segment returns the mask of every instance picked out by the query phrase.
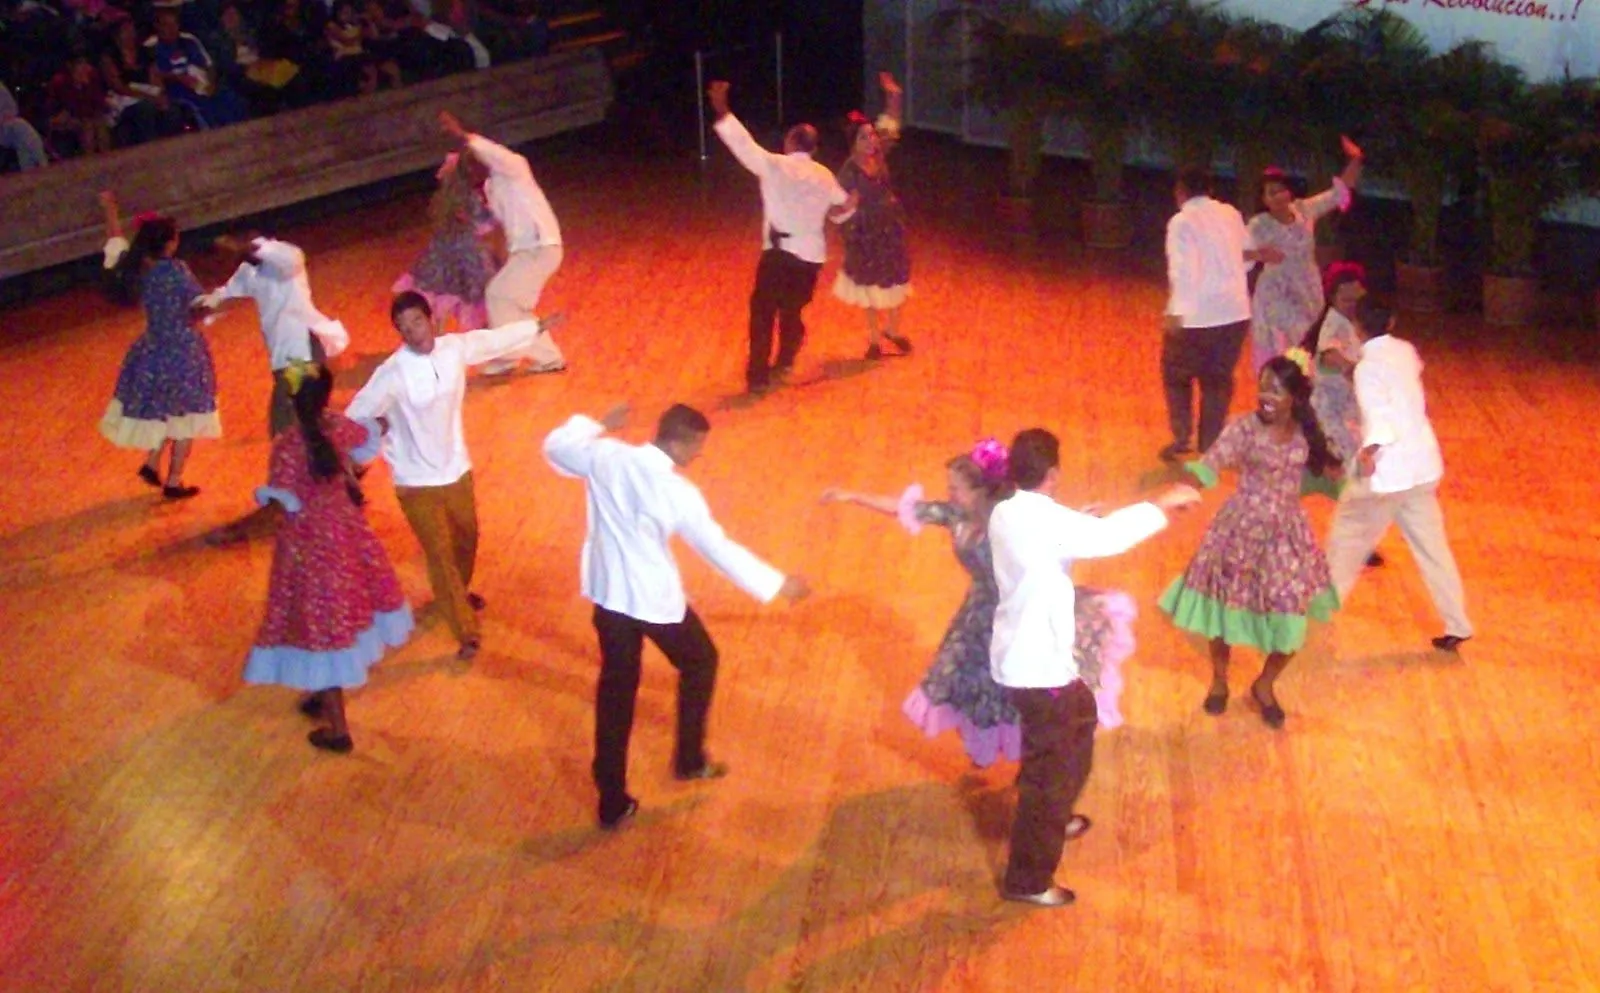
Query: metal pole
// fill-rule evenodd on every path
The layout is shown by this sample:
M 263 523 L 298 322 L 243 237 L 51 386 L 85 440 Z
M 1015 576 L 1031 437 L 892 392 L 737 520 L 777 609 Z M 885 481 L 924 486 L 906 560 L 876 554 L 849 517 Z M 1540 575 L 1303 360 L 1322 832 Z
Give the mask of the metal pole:
M 784 122 L 783 35 L 781 30 L 775 33 L 776 73 L 776 100 L 777 124 L 781 128 Z
M 914 120 L 915 63 L 914 52 L 914 20 L 912 8 L 912 0 L 906 0 L 903 9 L 905 20 L 905 30 L 904 34 L 905 58 L 904 104 L 902 111 L 904 118 L 903 125 L 910 126 Z
M 694 53 L 695 79 L 695 101 L 699 126 L 698 131 L 698 138 L 699 158 L 702 163 L 708 162 L 708 153 L 706 133 L 707 129 L 705 117 L 705 91 L 703 57 L 702 52 L 697 48 Z

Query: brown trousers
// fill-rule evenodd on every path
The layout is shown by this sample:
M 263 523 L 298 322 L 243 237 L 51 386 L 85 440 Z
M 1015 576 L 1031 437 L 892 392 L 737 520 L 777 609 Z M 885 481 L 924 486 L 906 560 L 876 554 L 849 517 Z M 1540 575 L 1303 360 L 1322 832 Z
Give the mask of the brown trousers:
M 1051 888 L 1064 848 L 1066 827 L 1091 771 L 1097 716 L 1095 698 L 1085 683 L 1078 680 L 1061 689 L 1008 689 L 1008 696 L 1021 715 L 1022 761 L 1017 781 L 1018 801 L 1011 836 L 1009 860 L 1004 881 L 1006 891 L 1019 894 L 1039 894 Z
M 398 501 L 423 550 L 435 602 L 458 641 L 479 637 L 479 620 L 468 602 L 467 595 L 474 572 L 478 533 L 472 472 L 453 483 L 441 486 L 413 487 L 396 486 Z

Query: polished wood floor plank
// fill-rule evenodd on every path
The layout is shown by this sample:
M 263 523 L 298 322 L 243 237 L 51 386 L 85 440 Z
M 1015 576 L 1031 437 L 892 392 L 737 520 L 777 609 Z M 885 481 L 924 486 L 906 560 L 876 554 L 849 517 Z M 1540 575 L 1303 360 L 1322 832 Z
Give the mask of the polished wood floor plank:
M 434 614 L 349 702 L 357 750 L 346 758 L 314 753 L 288 691 L 240 685 L 239 671 L 261 613 L 271 545 L 208 549 L 203 533 L 244 513 L 265 466 L 267 382 L 253 314 L 228 313 L 211 330 L 227 438 L 197 446 L 189 477 L 206 491 L 183 506 L 161 505 L 93 431 L 139 318 L 84 290 L 36 300 L 1 314 L 0 398 L 13 444 L 0 500 L 0 990 L 755 991 L 1097 989 L 1101 990 L 1600 990 L 1600 750 L 1590 729 L 1600 663 L 1592 632 L 1600 537 L 1590 504 L 1600 446 L 1589 427 L 1600 398 L 1593 331 L 1556 327 L 1509 334 L 1461 314 L 1403 316 L 1427 363 L 1430 406 L 1446 451 L 1445 513 L 1480 634 L 1457 659 L 1426 650 L 1437 621 L 1408 549 L 1392 534 L 1333 626 L 1317 627 L 1281 685 L 1289 727 L 1267 731 L 1242 697 L 1260 659 L 1238 653 L 1234 704 L 1220 720 L 1204 716 L 1205 650 L 1164 623 L 1154 599 L 1185 563 L 1227 490 L 1128 557 L 1079 565 L 1078 581 L 1128 590 L 1141 609 L 1121 729 L 1101 734 L 1084 808 L 1096 829 L 1070 845 L 1060 878 L 1080 895 L 1069 911 L 1030 912 L 995 899 L 1011 811 L 1010 767 L 975 771 L 951 736 L 929 741 L 900 716 L 966 587 L 943 534 L 906 535 L 892 519 L 817 502 L 830 484 L 896 495 L 912 481 L 941 493 L 945 461 L 980 438 L 1042 423 L 1061 434 L 1067 503 L 1133 501 L 1164 483 L 1157 319 L 1164 302 L 1159 250 L 1097 257 L 1053 235 L 1013 240 L 987 209 L 995 156 L 912 137 L 896 173 L 913 217 L 916 295 L 905 313 L 915 356 L 868 365 L 862 317 L 828 295 L 835 266 L 822 273 L 799 384 L 754 405 L 741 401 L 745 304 L 760 233 L 755 185 L 726 162 L 636 161 L 589 136 L 553 141 L 533 154 L 570 246 L 544 306 L 565 312 L 569 374 L 472 386 L 466 409 L 484 535 L 476 586 L 490 599 L 484 655 L 463 666 Z M 762 608 L 686 554 L 684 578 L 722 653 L 710 747 L 734 775 L 697 787 L 670 778 L 675 674 L 648 654 L 630 770 L 644 812 L 619 834 L 597 832 L 589 770 L 595 652 L 589 607 L 576 596 L 583 491 L 549 472 L 538 451 L 542 435 L 574 411 L 597 413 L 623 398 L 635 403 L 634 439 L 673 401 L 704 406 L 716 427 L 692 474 L 732 535 L 818 588 L 804 605 Z M 387 288 L 426 240 L 425 196 L 416 193 L 285 228 L 308 252 L 318 301 L 350 326 L 359 362 L 340 381 L 342 400 L 392 347 Z M 368 479 L 369 516 L 415 602 L 428 598 L 421 558 L 382 468 Z M 204 252 L 194 259 L 204 282 L 225 276 Z M 1234 409 L 1248 410 L 1255 390 L 1242 372 Z M 1320 533 L 1333 508 L 1307 502 Z

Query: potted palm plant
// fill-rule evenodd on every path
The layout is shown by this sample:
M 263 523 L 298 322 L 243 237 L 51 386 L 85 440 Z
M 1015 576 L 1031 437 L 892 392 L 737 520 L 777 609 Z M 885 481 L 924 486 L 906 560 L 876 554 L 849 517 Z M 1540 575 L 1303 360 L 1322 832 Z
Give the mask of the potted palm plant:
M 1223 137 L 1233 148 L 1236 180 L 1235 205 L 1247 219 L 1260 208 L 1256 179 L 1267 167 L 1286 160 L 1290 145 L 1285 126 L 1292 111 L 1287 99 L 1283 59 L 1291 43 L 1292 32 L 1283 26 L 1244 17 L 1229 25 L 1218 59 L 1223 69 L 1230 76 L 1234 99 L 1219 109 L 1220 119 L 1216 122 Z
M 1479 116 L 1478 153 L 1489 223 L 1489 265 L 1483 279 L 1483 308 L 1487 323 L 1506 326 L 1526 325 L 1537 319 L 1539 306 L 1538 280 L 1534 265 L 1539 220 L 1551 208 L 1586 188 L 1584 168 L 1592 156 L 1595 140 L 1589 125 L 1593 109 L 1590 85 L 1572 80 L 1521 87 L 1508 86 L 1494 105 Z
M 1232 58 L 1226 40 L 1231 23 L 1214 2 L 1202 0 L 1162 0 L 1150 7 L 1135 33 L 1143 102 L 1149 109 L 1148 123 L 1164 144 L 1176 168 L 1192 164 L 1210 168 L 1217 154 L 1218 114 L 1237 96 L 1230 88 L 1228 61 Z

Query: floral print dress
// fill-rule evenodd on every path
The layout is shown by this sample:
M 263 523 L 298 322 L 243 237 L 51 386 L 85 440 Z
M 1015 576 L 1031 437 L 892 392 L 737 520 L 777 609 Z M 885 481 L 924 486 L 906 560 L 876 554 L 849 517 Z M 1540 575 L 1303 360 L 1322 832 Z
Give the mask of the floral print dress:
M 125 354 L 112 398 L 98 428 L 116 446 L 151 451 L 168 441 L 221 436 L 214 365 L 207 341 L 190 323 L 190 304 L 205 292 L 185 263 L 166 257 L 155 262 L 140 278 L 140 296 L 146 315 L 146 329 Z
M 929 524 L 949 529 L 954 553 L 972 581 L 921 683 L 904 701 L 901 712 L 930 738 L 957 729 L 972 763 L 985 768 L 1000 759 L 1021 760 L 1020 719 L 1004 688 L 992 679 L 990 649 L 994 616 L 999 599 L 989 540 L 950 503 L 924 501 L 922 487 L 913 485 L 900 499 L 900 521 L 912 534 Z M 1132 622 L 1137 614 L 1132 599 L 1122 592 L 1077 589 L 1075 655 L 1085 680 L 1095 692 L 1101 725 L 1110 728 L 1122 724 L 1118 703 L 1123 684 L 1120 665 L 1133 652 Z
M 413 628 L 413 617 L 392 564 L 349 491 L 346 474 L 320 480 L 312 473 L 309 449 L 301 429 L 283 430 L 273 442 L 268 482 L 255 493 L 258 503 L 279 502 L 287 513 L 277 533 L 269 585 L 267 611 L 244 669 L 245 682 L 275 684 L 307 691 L 356 687 L 365 683 L 367 670 L 388 648 L 405 643 Z M 379 452 L 380 431 L 331 412 L 324 415 L 324 431 L 347 465 L 371 461 Z
M 1251 242 L 1257 249 L 1272 247 L 1284 252 L 1282 262 L 1263 265 L 1251 302 L 1251 359 L 1256 376 L 1267 362 L 1299 344 L 1325 308 L 1323 286 L 1315 255 L 1315 228 L 1318 221 L 1333 211 L 1347 209 L 1350 202 L 1349 188 L 1336 179 L 1332 188 L 1318 196 L 1297 200 L 1291 206 L 1295 219 L 1287 225 L 1265 212 L 1253 216 L 1248 225 Z
M 1201 460 L 1187 466 L 1207 489 L 1216 485 L 1220 471 L 1234 469 L 1240 473 L 1238 487 L 1218 511 L 1185 573 L 1165 591 L 1158 604 L 1179 628 L 1210 639 L 1220 638 L 1229 645 L 1250 645 L 1264 652 L 1294 653 L 1305 641 L 1308 617 L 1326 622 L 1338 605 L 1327 562 L 1299 500 L 1302 473 L 1309 457 L 1309 445 L 1298 431 L 1287 445 L 1274 440 L 1270 427 L 1252 413 L 1231 422 Z
M 889 310 L 901 306 L 910 294 L 911 265 L 904 208 L 893 186 L 887 164 L 888 147 L 879 158 L 884 164 L 875 175 L 859 167 L 854 160 L 847 162 L 838 172 L 838 181 L 845 190 L 860 195 L 856 213 L 841 225 L 844 248 L 844 260 L 832 290 L 836 297 L 853 306 L 870 309 Z M 889 130 L 889 121 L 881 117 L 878 124 L 888 146 L 898 132 Z

